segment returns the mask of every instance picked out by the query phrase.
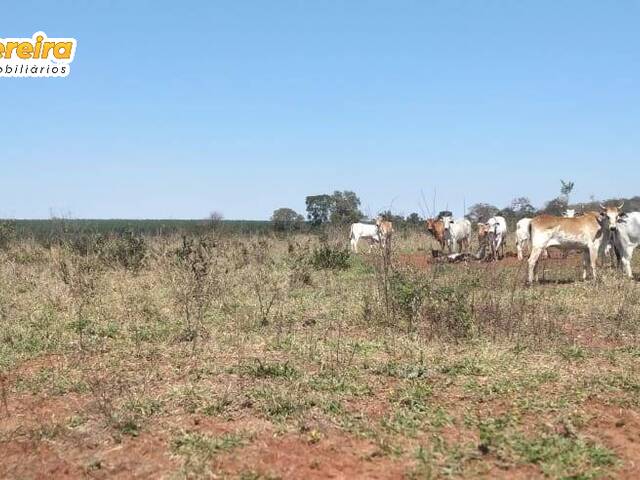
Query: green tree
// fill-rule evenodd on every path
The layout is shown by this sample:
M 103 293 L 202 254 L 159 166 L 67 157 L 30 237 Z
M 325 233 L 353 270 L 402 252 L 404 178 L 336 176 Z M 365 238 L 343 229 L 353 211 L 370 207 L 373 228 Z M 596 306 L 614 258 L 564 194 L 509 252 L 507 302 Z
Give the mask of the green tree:
M 272 213 L 271 221 L 275 230 L 282 231 L 290 231 L 295 229 L 299 229 L 304 221 L 304 217 L 293 210 L 289 208 L 278 208 Z
M 350 191 L 335 191 L 331 198 L 332 200 L 330 216 L 331 223 L 340 224 L 348 224 L 360 221 L 363 216 L 359 208 L 360 204 L 360 200 L 354 192 Z
M 547 202 L 544 209 L 543 208 L 543 213 L 556 216 L 562 216 L 565 212 L 567 208 L 567 203 L 565 198 L 561 196 L 551 200 Z
M 561 188 L 560 190 L 561 196 L 564 200 L 566 205 L 568 206 L 570 202 L 570 195 L 574 188 L 574 182 L 570 181 L 565 181 L 561 179 L 560 181 L 561 183 Z
M 401 215 L 393 214 L 390 210 L 386 210 L 379 213 L 378 215 L 383 218 L 383 220 L 387 221 L 391 221 L 395 226 L 401 226 L 405 224 L 405 218 Z
M 514 213 L 515 216 L 519 218 L 530 217 L 536 214 L 536 208 L 532 205 L 530 199 L 527 197 L 519 197 L 515 198 L 511 201 L 510 208 Z
M 329 221 L 333 200 L 331 196 L 326 194 L 321 195 L 307 196 L 305 200 L 306 204 L 307 218 L 313 226 L 318 226 Z
M 422 217 L 417 213 L 414 212 L 412 213 L 406 217 L 406 223 L 412 226 L 417 226 L 421 225 L 424 221 Z
M 486 222 L 490 218 L 495 215 L 500 211 L 496 206 L 490 204 L 484 203 L 476 203 L 470 207 L 466 216 L 467 219 L 474 223 L 481 222 Z

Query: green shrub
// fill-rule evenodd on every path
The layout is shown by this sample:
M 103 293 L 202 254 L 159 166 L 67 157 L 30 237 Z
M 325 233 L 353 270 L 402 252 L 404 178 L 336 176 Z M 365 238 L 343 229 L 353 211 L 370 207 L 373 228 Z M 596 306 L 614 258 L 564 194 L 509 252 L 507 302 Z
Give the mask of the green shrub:
M 15 238 L 16 234 L 15 222 L 5 221 L 0 221 L 0 249 L 3 249 L 7 247 L 11 241 Z
M 98 235 L 96 247 L 102 260 L 111 265 L 118 265 L 134 273 L 143 268 L 147 257 L 148 247 L 143 236 L 126 231 L 123 235 L 115 237 L 107 241 L 102 237 Z
M 350 264 L 349 263 L 350 254 L 348 248 L 334 247 L 327 244 L 323 244 L 312 252 L 311 257 L 311 264 L 317 269 L 345 270 L 349 268 Z

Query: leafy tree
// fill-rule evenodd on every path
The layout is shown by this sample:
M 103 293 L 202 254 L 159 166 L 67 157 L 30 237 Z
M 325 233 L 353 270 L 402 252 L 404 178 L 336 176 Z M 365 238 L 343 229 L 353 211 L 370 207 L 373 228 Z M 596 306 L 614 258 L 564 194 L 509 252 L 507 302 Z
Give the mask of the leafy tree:
M 387 211 L 380 212 L 378 215 L 384 219 L 382 220 L 390 221 L 397 227 L 403 226 L 405 223 L 405 218 L 401 215 L 394 214 L 389 210 L 385 210 Z
M 560 181 L 561 183 L 561 190 L 560 188 L 561 197 L 565 200 L 565 204 L 568 205 L 570 199 L 570 195 L 574 188 L 574 182 L 570 181 L 565 181 L 561 179 Z
M 519 197 L 512 200 L 509 208 L 513 213 L 515 217 L 519 218 L 530 217 L 535 215 L 536 211 L 535 207 L 531 203 L 530 199 L 527 197 Z
M 216 230 L 220 229 L 223 223 L 224 218 L 223 214 L 219 211 L 212 211 L 209 215 L 207 219 L 207 224 L 209 228 Z
M 542 212 L 550 215 L 561 216 L 565 213 L 568 205 L 565 197 L 560 196 L 547 202 Z
M 295 229 L 299 229 L 304 221 L 304 217 L 293 210 L 289 208 L 278 208 L 273 213 L 271 219 L 275 230 L 282 231 L 290 231 Z
M 335 191 L 331 198 L 332 200 L 330 218 L 331 223 L 340 224 L 347 224 L 357 222 L 364 216 L 359 209 L 360 204 L 360 200 L 354 192 L 350 191 Z
M 422 217 L 417 213 L 414 212 L 412 213 L 406 217 L 406 223 L 412 226 L 416 226 L 421 225 L 424 221 Z
M 493 205 L 485 203 L 476 203 L 469 208 L 469 212 L 466 217 L 472 222 L 474 223 L 487 221 L 488 219 L 497 214 L 500 210 Z
M 321 195 L 307 196 L 305 200 L 306 204 L 307 218 L 313 226 L 318 226 L 329 221 L 333 200 L 331 196 L 326 194 Z

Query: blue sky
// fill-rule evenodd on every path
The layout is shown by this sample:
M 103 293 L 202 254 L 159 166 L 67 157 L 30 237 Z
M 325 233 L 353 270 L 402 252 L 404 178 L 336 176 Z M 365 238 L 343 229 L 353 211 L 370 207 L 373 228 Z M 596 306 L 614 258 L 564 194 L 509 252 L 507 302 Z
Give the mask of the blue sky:
M 421 189 L 430 200 L 436 188 L 438 206 L 461 214 L 463 206 L 482 201 L 504 206 L 515 196 L 528 195 L 538 206 L 558 193 L 561 178 L 574 180 L 576 200 L 640 194 L 640 1 L 632 1 L 254 1 L 65 1 L 55 2 L 9 2 L 1 8 L 0 37 L 28 37 L 39 29 L 54 37 L 75 37 L 79 45 L 70 76 L 64 79 L 1 79 L 3 120 L 0 129 L 0 217 L 47 218 L 51 212 L 79 218 L 202 218 L 215 209 L 228 218 L 266 219 L 279 206 L 304 212 L 304 196 L 347 189 L 358 192 L 367 214 L 389 207 L 404 214 L 419 210 Z

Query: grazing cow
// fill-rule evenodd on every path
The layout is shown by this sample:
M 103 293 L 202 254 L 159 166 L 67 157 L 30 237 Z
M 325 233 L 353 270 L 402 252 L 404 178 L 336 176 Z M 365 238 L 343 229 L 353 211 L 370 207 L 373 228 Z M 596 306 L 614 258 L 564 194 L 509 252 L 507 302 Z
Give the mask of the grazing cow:
M 351 225 L 350 232 L 350 240 L 351 248 L 354 253 L 358 253 L 358 243 L 360 239 L 366 239 L 369 243 L 369 250 L 370 252 L 374 244 L 380 243 L 384 248 L 393 231 L 392 223 L 388 221 L 384 221 L 381 217 L 377 217 L 376 224 L 355 223 Z
M 592 278 L 596 279 L 596 263 L 598 255 L 608 242 L 610 237 L 608 218 L 608 213 L 611 208 L 617 211 L 616 207 L 610 207 L 606 209 L 603 206 L 603 211 L 599 214 L 595 212 L 588 212 L 581 216 L 572 218 L 558 217 L 547 215 L 541 215 L 532 219 L 530 225 L 531 253 L 529 258 L 528 281 L 530 283 L 537 279 L 537 264 L 540 256 L 544 249 L 552 245 L 564 249 L 579 249 L 583 251 L 583 279 L 587 279 L 587 269 L 590 264 Z
M 444 224 L 441 219 L 435 219 L 431 218 L 426 220 L 426 228 L 429 233 L 430 232 L 439 244 L 442 251 L 445 247 L 445 239 Z
M 463 218 L 454 220 L 451 216 L 446 216 L 442 218 L 444 230 L 445 241 L 448 247 L 450 253 L 457 253 L 465 249 L 469 249 L 471 233 L 471 222 L 468 220 Z
M 617 225 L 613 230 L 613 243 L 620 256 L 620 263 L 624 272 L 629 278 L 633 278 L 631 262 L 635 248 L 640 244 L 640 212 L 623 213 L 619 212 L 617 217 L 609 217 L 609 225 Z M 606 213 L 610 216 L 610 209 Z

